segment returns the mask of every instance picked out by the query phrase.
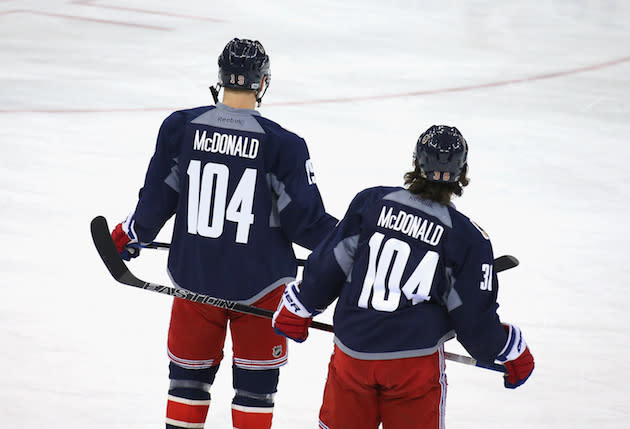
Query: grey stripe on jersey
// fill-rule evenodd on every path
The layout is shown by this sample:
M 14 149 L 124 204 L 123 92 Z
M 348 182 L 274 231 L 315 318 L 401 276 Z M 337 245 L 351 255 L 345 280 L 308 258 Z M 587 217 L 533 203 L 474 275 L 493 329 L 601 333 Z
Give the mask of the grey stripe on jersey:
M 164 181 L 171 188 L 178 193 L 180 192 L 180 184 L 179 171 L 178 158 L 173 159 L 175 162 L 169 174 Z
M 439 219 L 441 223 L 448 227 L 452 228 L 452 222 L 450 214 L 447 207 L 436 202 L 423 199 L 418 196 L 411 193 L 405 189 L 393 192 L 383 197 L 384 200 L 391 200 L 419 210 Z
M 287 192 L 286 192 L 284 183 L 278 180 L 276 176 L 269 172 L 266 176 L 267 183 L 272 195 L 273 200 L 272 203 L 272 209 L 270 214 L 269 227 L 280 227 L 281 224 L 279 216 L 279 212 L 283 210 L 291 202 L 291 198 Z
M 354 358 L 364 360 L 380 360 L 397 359 L 426 356 L 430 355 L 436 352 L 443 343 L 455 337 L 455 332 L 452 330 L 445 334 L 442 338 L 439 339 L 436 345 L 428 348 L 420 349 L 391 352 L 377 353 L 370 353 L 354 351 L 346 346 L 335 336 L 334 339 L 334 343 L 346 354 Z
M 237 109 L 229 107 L 221 103 L 217 103 L 216 108 L 208 111 L 191 121 L 191 123 L 232 130 L 265 134 L 264 130 L 258 122 L 253 116 L 260 116 L 260 113 L 252 109 Z
M 295 277 L 284 277 L 277 280 L 257 294 L 249 299 L 236 301 L 246 305 L 250 305 L 254 303 L 259 300 L 272 291 L 280 286 L 285 285 L 295 280 Z
M 266 287 L 261 291 L 252 297 L 242 300 L 238 300 L 220 297 L 214 297 L 221 299 L 226 299 L 246 305 L 250 305 L 256 302 L 275 289 L 283 285 L 285 285 L 295 280 L 295 277 L 284 277 L 277 280 Z M 167 267 L 167 273 L 172 282 L 176 288 L 181 289 L 187 291 L 191 290 L 182 287 L 176 282 L 171 273 Z
M 448 311 L 450 312 L 459 307 L 464 304 L 463 303 L 458 293 L 454 287 L 456 280 L 452 272 L 452 268 L 448 267 L 445 269 L 448 282 L 448 287 L 449 289 L 444 299 Z
M 354 262 L 354 257 L 358 244 L 359 236 L 358 234 L 346 238 L 337 244 L 333 250 L 334 255 L 337 262 L 343 271 L 346 276 L 349 276 Z
M 267 173 L 267 181 L 270 187 L 270 188 L 277 197 L 277 205 L 279 213 L 291 202 L 291 198 L 286 191 L 284 183 L 278 180 L 276 176 L 271 173 Z
M 278 201 L 278 197 L 277 193 L 275 189 L 279 182 L 275 176 L 271 173 L 267 173 L 266 178 L 267 184 L 272 198 L 271 209 L 269 220 L 269 226 L 273 228 L 274 227 L 281 227 L 281 222 L 279 216 Z

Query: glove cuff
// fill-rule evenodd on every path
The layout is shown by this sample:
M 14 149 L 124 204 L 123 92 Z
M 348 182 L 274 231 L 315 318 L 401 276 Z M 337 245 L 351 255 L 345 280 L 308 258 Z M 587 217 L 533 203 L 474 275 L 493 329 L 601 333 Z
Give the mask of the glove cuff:
M 517 326 L 505 323 L 504 322 L 503 327 L 507 333 L 507 338 L 506 343 L 496 359 L 498 362 L 503 363 L 517 359 L 524 352 L 527 347 L 525 340 L 522 335 L 521 331 Z
M 122 229 L 127 235 L 132 243 L 138 242 L 138 238 L 137 234 L 135 230 L 135 210 L 129 214 L 126 219 L 122 223 Z
M 299 299 L 298 296 L 300 291 L 299 287 L 302 281 L 295 281 L 288 284 L 284 290 L 282 299 L 284 307 L 292 313 L 302 318 L 309 318 L 313 315 Z

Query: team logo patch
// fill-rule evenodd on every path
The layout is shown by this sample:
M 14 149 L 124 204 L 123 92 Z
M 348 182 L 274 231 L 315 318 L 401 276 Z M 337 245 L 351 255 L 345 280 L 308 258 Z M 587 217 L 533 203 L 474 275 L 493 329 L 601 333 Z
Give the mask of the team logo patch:
M 281 356 L 283 351 L 282 345 L 278 345 L 273 347 L 272 352 L 273 357 L 276 358 Z

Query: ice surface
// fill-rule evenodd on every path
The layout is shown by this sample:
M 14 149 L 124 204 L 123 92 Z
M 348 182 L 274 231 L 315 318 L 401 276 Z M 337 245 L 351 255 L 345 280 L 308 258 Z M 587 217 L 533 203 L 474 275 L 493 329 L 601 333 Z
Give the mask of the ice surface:
M 528 384 L 514 391 L 504 390 L 499 374 L 454 363 L 448 363 L 447 428 L 627 428 L 630 367 L 628 266 L 624 261 L 629 234 L 627 173 L 630 130 L 630 3 L 624 0 L 444 1 L 242 1 L 237 2 L 120 0 L 4 0 L 0 2 L 0 242 L 0 328 L 0 426 L 20 428 L 162 428 L 167 381 L 166 335 L 171 302 L 167 297 L 118 285 L 109 277 L 92 246 L 88 224 L 99 213 L 116 223 L 133 209 L 160 123 L 173 110 L 211 103 L 207 85 L 215 83 L 217 53 L 232 36 L 259 38 L 272 56 L 272 83 L 260 112 L 307 139 L 326 207 L 341 217 L 354 194 L 367 186 L 401 184 L 418 134 L 433 123 L 456 125 L 470 142 L 471 185 L 456 205 L 490 232 L 496 254 L 512 253 L 522 261 L 518 268 L 501 274 L 500 317 L 521 326 L 538 364 Z M 333 337 L 314 330 L 306 344 L 291 344 L 289 365 L 282 369 L 274 428 L 315 428 Z M 231 374 L 229 340 L 225 360 L 212 390 L 213 401 L 207 427 L 230 427 Z M 164 253 L 146 250 L 131 266 L 135 273 L 148 280 L 167 282 Z M 448 351 L 465 352 L 452 341 Z M 330 311 L 317 318 L 329 323 Z M 158 238 L 169 241 L 169 228 Z

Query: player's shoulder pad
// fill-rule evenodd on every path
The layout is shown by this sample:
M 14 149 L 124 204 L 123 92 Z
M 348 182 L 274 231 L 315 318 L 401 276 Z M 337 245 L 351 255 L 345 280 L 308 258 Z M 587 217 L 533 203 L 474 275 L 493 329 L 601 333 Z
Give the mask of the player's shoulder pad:
M 288 130 L 276 122 L 267 118 L 263 116 L 253 116 L 258 122 L 265 131 L 265 133 L 277 138 L 283 141 L 296 141 L 305 142 L 304 139 L 297 134 L 293 132 Z
M 397 190 L 403 189 L 398 187 L 382 186 L 377 186 L 373 187 L 367 188 L 357 193 L 350 204 L 349 211 L 363 211 L 369 204 L 377 202 L 385 196 Z
M 403 189 L 399 187 L 385 186 L 376 186 L 374 187 L 367 188 L 357 193 L 354 199 L 360 201 L 371 200 L 371 201 L 380 199 L 389 194 L 398 190 Z
M 456 209 L 452 206 L 449 206 L 449 210 L 451 214 L 453 221 L 454 229 L 458 230 L 466 236 L 473 239 L 477 239 L 481 238 L 484 240 L 490 241 L 490 237 L 486 231 L 476 222 L 467 216 Z
M 215 106 L 200 106 L 193 108 L 187 109 L 183 109 L 172 112 L 169 116 L 164 119 L 163 125 L 168 126 L 177 126 L 182 125 L 199 116 L 207 111 L 211 110 L 215 108 Z
M 470 223 L 480 232 L 484 239 L 489 240 L 490 240 L 490 238 L 489 236 L 483 228 L 473 220 L 471 219 L 469 219 Z
M 160 127 L 157 144 L 158 146 L 171 148 L 168 150 L 177 150 L 177 148 L 181 142 L 181 138 L 184 134 L 186 126 L 192 119 L 200 115 L 204 112 L 214 108 L 214 106 L 204 106 L 191 109 L 180 110 L 173 112 L 167 117 L 163 121 Z

